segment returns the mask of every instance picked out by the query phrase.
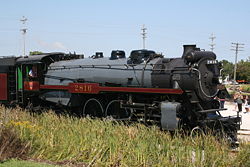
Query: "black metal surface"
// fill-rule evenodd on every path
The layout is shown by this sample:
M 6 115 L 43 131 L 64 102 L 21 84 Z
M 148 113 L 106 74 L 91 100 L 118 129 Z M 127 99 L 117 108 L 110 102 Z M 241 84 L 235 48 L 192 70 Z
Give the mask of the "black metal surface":
M 123 50 L 113 50 L 111 53 L 111 55 L 110 60 L 114 60 L 124 58 L 126 58 L 125 53 Z
M 149 58 L 155 54 L 155 51 L 150 50 L 146 50 L 144 49 L 142 50 L 133 50 L 130 55 L 128 60 L 127 64 L 139 64 L 143 62 L 148 60 Z
M 203 58 L 210 58 L 215 60 L 216 59 L 216 55 L 212 52 L 208 51 L 191 51 L 189 52 L 184 55 L 184 59 L 185 59 L 187 63 L 191 63 L 189 62 L 193 63 L 198 61 Z
M 1 57 L 0 60 L 0 66 L 14 66 L 16 62 L 17 57 Z M 1 71 L 1 67 L 0 69 Z
M 50 64 L 57 61 L 66 60 L 79 59 L 84 58 L 84 55 L 72 54 L 71 53 L 67 54 L 60 52 L 54 52 L 52 53 L 44 53 L 40 55 L 33 55 L 19 58 L 17 61 L 17 64 L 29 64 L 38 63 L 42 62 L 46 64 Z
M 184 57 L 187 53 L 196 49 L 196 45 L 183 45 L 183 53 L 182 58 L 184 58 Z

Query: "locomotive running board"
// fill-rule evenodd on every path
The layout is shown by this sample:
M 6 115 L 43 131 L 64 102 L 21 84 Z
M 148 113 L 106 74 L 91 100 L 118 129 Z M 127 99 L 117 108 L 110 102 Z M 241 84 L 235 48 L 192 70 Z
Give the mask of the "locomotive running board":
M 67 85 L 40 85 L 40 89 L 44 89 L 45 90 L 49 89 L 50 90 L 65 90 L 70 92 L 71 93 L 76 93 L 93 94 L 97 94 L 101 92 L 121 92 L 140 93 L 146 93 L 165 94 L 182 94 L 183 92 L 183 90 L 179 89 L 175 89 L 155 88 L 148 88 L 128 87 L 111 87 L 101 86 L 97 83 L 70 83 Z
M 212 109 L 197 111 L 200 113 L 209 113 L 219 111 L 228 110 L 226 108 L 223 108 L 219 109 Z

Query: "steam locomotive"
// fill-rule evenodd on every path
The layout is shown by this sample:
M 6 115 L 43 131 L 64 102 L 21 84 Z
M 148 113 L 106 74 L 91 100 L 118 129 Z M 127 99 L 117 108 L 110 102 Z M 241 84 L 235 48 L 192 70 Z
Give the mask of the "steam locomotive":
M 216 55 L 212 52 L 206 51 L 202 51 L 194 45 L 184 45 L 184 49 L 182 57 L 178 58 L 165 58 L 161 55 L 151 50 L 133 50 L 127 59 L 123 50 L 113 50 L 110 57 L 104 57 L 102 53 L 98 52 L 90 58 L 84 58 L 83 55 L 58 53 L 52 53 L 22 57 L 0 57 L 0 102 L 7 105 L 16 104 L 23 106 L 28 106 L 39 107 L 43 104 L 54 106 L 59 106 L 74 111 L 78 111 L 82 116 L 99 117 L 106 117 L 118 120 L 132 120 L 141 121 L 148 124 L 158 124 L 162 129 L 173 130 L 180 128 L 192 130 L 200 130 L 213 129 L 225 132 L 230 139 L 235 140 L 237 131 L 240 127 L 241 118 L 239 116 L 221 117 L 220 112 L 225 108 L 220 108 L 219 102 L 214 97 L 218 94 L 218 89 L 221 66 L 216 59 Z

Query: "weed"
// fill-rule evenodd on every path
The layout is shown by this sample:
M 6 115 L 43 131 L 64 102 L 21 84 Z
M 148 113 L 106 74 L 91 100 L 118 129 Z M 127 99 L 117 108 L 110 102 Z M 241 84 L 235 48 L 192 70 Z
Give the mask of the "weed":
M 29 147 L 27 143 L 22 141 L 19 137 L 14 128 L 6 127 L 2 127 L 2 129 L 0 129 L 0 161 L 3 161 L 7 159 L 14 158 L 25 158 L 29 150 Z

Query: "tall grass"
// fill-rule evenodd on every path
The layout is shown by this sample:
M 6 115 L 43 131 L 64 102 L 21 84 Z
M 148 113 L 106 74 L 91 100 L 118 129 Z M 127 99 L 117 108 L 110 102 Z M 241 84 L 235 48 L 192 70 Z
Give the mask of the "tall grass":
M 51 111 L 38 115 L 25 112 L 20 109 L 7 109 L 0 107 L 0 121 L 6 126 L 16 129 L 21 139 L 29 144 L 30 151 L 29 156 L 33 158 L 44 159 L 54 161 L 70 160 L 79 162 L 83 162 L 91 166 L 182 166 L 241 166 L 250 165 L 250 160 L 246 157 L 250 157 L 250 146 L 245 143 L 241 145 L 240 152 L 236 154 L 232 154 L 226 143 L 217 141 L 214 137 L 209 135 L 204 138 L 198 137 L 192 140 L 188 137 L 185 138 L 178 135 L 171 136 L 168 132 L 160 131 L 158 127 L 147 127 L 141 124 L 135 124 L 128 126 L 124 124 L 105 120 L 105 121 L 96 119 L 82 118 L 81 119 L 67 116 L 60 116 L 56 115 Z

